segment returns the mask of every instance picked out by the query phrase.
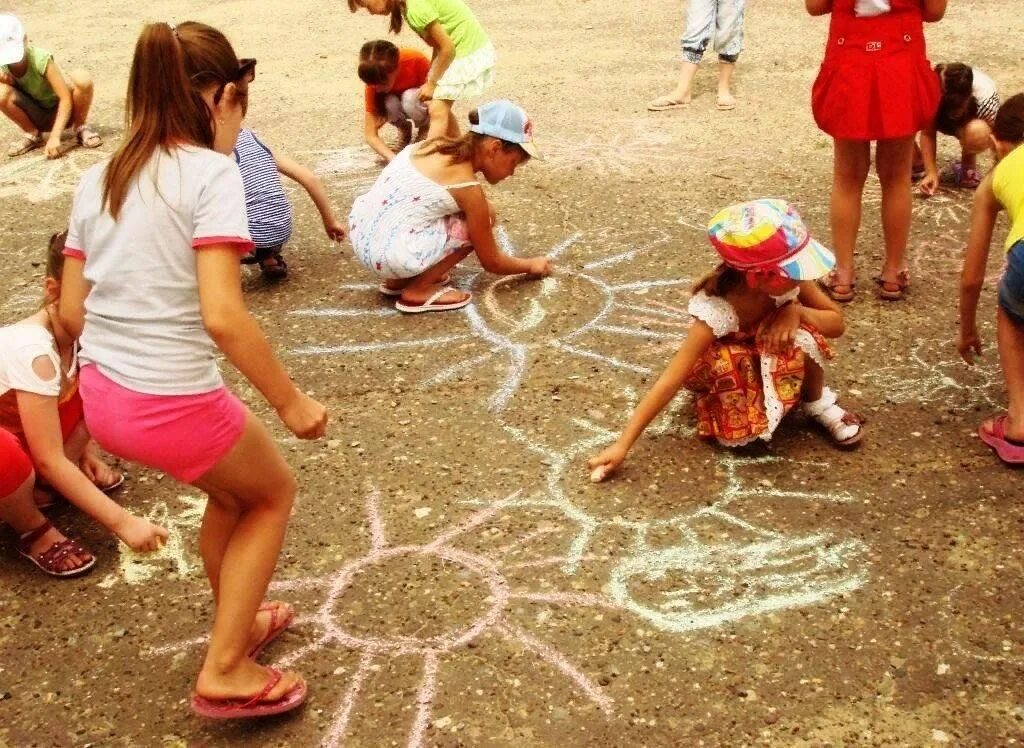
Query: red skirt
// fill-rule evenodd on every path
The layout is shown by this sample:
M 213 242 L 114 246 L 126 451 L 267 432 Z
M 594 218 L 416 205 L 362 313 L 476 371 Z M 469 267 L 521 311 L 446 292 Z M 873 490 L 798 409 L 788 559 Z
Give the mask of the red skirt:
M 834 138 L 867 141 L 906 137 L 915 134 L 934 120 L 941 95 L 939 80 L 928 61 L 920 22 L 889 23 L 883 26 L 862 20 L 843 19 L 831 29 L 826 54 L 812 91 L 812 109 L 818 127 Z

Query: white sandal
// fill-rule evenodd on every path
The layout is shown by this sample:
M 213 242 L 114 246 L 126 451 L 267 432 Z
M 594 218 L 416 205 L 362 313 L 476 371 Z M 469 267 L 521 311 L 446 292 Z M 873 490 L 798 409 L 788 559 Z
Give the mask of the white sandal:
M 102 140 L 98 133 L 87 124 L 83 124 L 76 129 L 75 134 L 77 140 L 80 145 L 86 148 L 96 148 L 102 144 Z
M 837 404 L 837 394 L 827 386 L 822 389 L 822 396 L 816 401 L 803 403 L 803 411 L 828 431 L 835 444 L 840 447 L 851 447 L 859 443 L 863 436 L 863 419 L 855 413 L 845 410 Z
M 14 157 L 19 156 L 41 147 L 45 143 L 41 133 L 37 133 L 33 135 L 25 133 L 22 138 L 11 143 L 6 154 L 10 157 Z
M 412 303 L 400 301 L 396 302 L 395 307 L 398 311 L 411 314 L 436 311 L 450 311 L 460 309 L 469 305 L 473 299 L 472 294 L 467 294 L 467 297 L 457 302 L 445 303 L 436 303 L 445 293 L 461 291 L 459 289 L 449 286 L 444 286 L 422 303 Z

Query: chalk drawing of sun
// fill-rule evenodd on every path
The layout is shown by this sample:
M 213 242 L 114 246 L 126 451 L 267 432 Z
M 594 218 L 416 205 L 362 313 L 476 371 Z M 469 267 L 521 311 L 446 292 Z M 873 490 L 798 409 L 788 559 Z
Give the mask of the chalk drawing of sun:
M 84 171 L 111 154 L 100 149 L 73 148 L 60 158 L 51 160 L 40 150 L 8 161 L 0 165 L 0 198 L 23 198 L 32 203 L 45 202 L 74 191 Z
M 313 171 L 330 182 L 332 189 L 353 195 L 368 190 L 382 170 L 384 162 L 366 146 L 347 146 L 336 149 L 303 151 L 316 161 Z
M 487 656 L 487 639 L 499 639 L 534 655 L 540 662 L 564 676 L 577 691 L 606 715 L 612 713 L 613 699 L 590 677 L 553 646 L 531 634 L 510 618 L 510 606 L 521 602 L 622 610 L 604 596 L 573 591 L 534 592 L 521 588 L 507 576 L 509 570 L 523 567 L 508 556 L 534 535 L 555 530 L 540 530 L 496 551 L 498 558 L 457 547 L 460 538 L 494 520 L 497 514 L 513 504 L 518 494 L 488 504 L 423 544 L 392 545 L 382 515 L 380 492 L 371 489 L 364 508 L 371 541 L 367 552 L 326 574 L 272 583 L 271 592 L 322 591 L 322 603 L 313 614 L 296 619 L 295 630 L 316 629 L 308 643 L 276 660 L 275 667 L 288 668 L 314 656 L 320 662 L 335 647 L 359 653 L 358 662 L 320 744 L 327 747 L 343 745 L 361 698 L 369 699 L 367 679 L 383 659 L 412 656 L 422 658 L 421 675 L 415 689 L 415 713 L 407 737 L 410 748 L 422 746 L 433 712 L 433 705 L 445 662 L 474 646 L 473 659 Z M 408 576 L 409 563 L 431 563 L 431 585 L 437 588 L 448 583 L 459 595 L 445 595 L 446 604 L 437 610 L 438 628 L 431 632 L 400 633 L 396 631 L 403 619 L 402 603 L 409 595 L 352 615 L 352 598 L 373 600 L 381 589 L 399 586 Z M 161 655 L 204 643 L 205 637 L 151 649 L 150 654 Z M 461 596 L 471 598 L 469 604 L 456 611 Z M 404 617 L 419 627 L 423 622 L 408 614 Z
M 978 405 L 998 409 L 1004 401 L 1003 383 L 994 346 L 994 332 L 990 324 L 979 325 L 982 334 L 989 342 L 987 355 L 973 366 L 969 366 L 960 359 L 952 340 L 914 340 L 908 354 L 889 357 L 892 362 L 886 366 L 868 367 L 860 377 L 874 386 L 889 402 L 898 403 L 920 402 L 924 403 L 941 401 L 945 408 L 955 411 L 967 411 Z
M 635 125 L 632 132 L 617 131 L 612 127 L 603 136 L 588 136 L 576 133 L 572 137 L 545 139 L 545 169 L 556 172 L 560 171 L 577 170 L 587 174 L 588 178 L 613 176 L 628 177 L 640 170 L 648 170 L 662 163 L 667 168 L 678 168 L 678 155 L 683 146 L 669 133 L 646 130 L 643 126 Z
M 457 285 L 473 290 L 475 301 L 463 310 L 461 328 L 448 334 L 376 342 L 308 345 L 292 349 L 293 354 L 304 356 L 332 356 L 417 349 L 427 350 L 440 346 L 465 352 L 460 360 L 429 375 L 421 383 L 425 388 L 442 384 L 497 361 L 502 369 L 487 404 L 492 412 L 504 411 L 524 380 L 531 353 L 545 348 L 585 362 L 598 362 L 609 369 L 645 375 L 653 373 L 652 367 L 621 355 L 623 339 L 651 343 L 673 343 L 682 339 L 689 323 L 683 295 L 671 301 L 646 298 L 650 291 L 684 288 L 691 282 L 687 278 L 649 279 L 621 282 L 606 279 L 602 274 L 606 269 L 631 261 L 655 247 L 667 245 L 668 236 L 642 239 L 624 249 L 622 241 L 614 245 L 613 253 L 582 264 L 578 270 L 564 263 L 553 276 L 539 281 L 526 280 L 523 276 L 494 277 L 480 271 L 465 271 Z M 391 308 L 300 308 L 291 315 L 346 320 L 341 333 L 366 332 L 350 323 L 357 318 L 387 317 L 399 314 Z M 577 233 L 551 247 L 546 256 L 556 261 L 582 242 L 582 234 Z M 496 234 L 505 252 L 518 254 L 506 232 L 500 228 Z M 374 293 L 375 284 L 344 285 L 342 292 Z

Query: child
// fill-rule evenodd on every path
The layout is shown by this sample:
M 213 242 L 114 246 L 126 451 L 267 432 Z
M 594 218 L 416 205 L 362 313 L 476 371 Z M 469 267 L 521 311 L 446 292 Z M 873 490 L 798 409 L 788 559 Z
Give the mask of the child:
M 364 8 L 373 15 L 390 15 L 390 32 L 400 33 L 404 20 L 433 50 L 431 69 L 427 79 L 420 87 L 419 99 L 427 104 L 429 115 L 428 139 L 442 137 L 457 138 L 460 133 L 457 121 L 451 111 L 454 100 L 478 97 L 492 84 L 496 56 L 491 42 L 475 17 L 462 0 L 347 0 L 351 12 Z
M 975 354 L 981 355 L 981 341 L 976 322 L 977 305 L 985 277 L 990 242 L 999 212 L 1005 210 L 1009 218 L 1010 228 L 1004 243 L 1007 252 L 1005 269 L 998 285 L 997 337 L 999 354 L 1009 400 L 1007 412 L 983 423 L 979 428 L 979 436 L 1007 464 L 1024 464 L 1024 93 L 1009 98 L 1000 108 L 994 120 L 991 140 L 998 164 L 981 182 L 975 194 L 970 235 L 962 273 L 960 299 L 960 326 L 957 348 L 966 362 L 973 365 Z
M 994 82 L 987 75 L 962 63 L 936 64 L 935 71 L 940 81 L 942 96 L 935 120 L 921 132 L 920 146 L 915 155 L 915 175 L 922 174 L 920 189 L 926 195 L 933 195 L 941 179 L 959 187 L 975 189 L 980 181 L 976 166 L 977 155 L 989 149 L 993 123 L 1000 101 Z M 939 175 L 936 162 L 936 140 L 938 132 L 958 138 L 961 148 L 961 161 L 952 164 Z
M 9 146 L 8 157 L 14 157 L 44 146 L 42 131 L 51 133 L 45 143 L 45 152 L 48 159 L 62 156 L 61 135 L 70 122 L 79 145 L 90 148 L 98 147 L 102 142 L 99 136 L 86 122 L 93 97 L 93 84 L 89 74 L 81 70 L 72 71 L 67 82 L 51 53 L 39 47 L 26 45 L 26 34 L 20 21 L 15 15 L 3 14 L 0 18 L 0 110 L 24 132 L 23 137 Z
M 834 138 L 834 169 L 831 202 L 832 243 L 837 259 L 836 268 L 823 283 L 832 299 L 849 303 L 855 296 L 854 250 L 861 217 L 863 188 L 871 165 L 871 141 L 877 141 L 875 164 L 882 191 L 882 220 L 885 249 L 884 265 L 877 279 L 882 300 L 902 300 L 910 281 L 905 259 L 911 219 L 911 181 L 914 135 L 933 121 L 940 97 L 939 83 L 927 59 L 922 22 L 939 21 L 944 14 L 947 0 L 804 0 L 810 15 L 832 14 L 825 57 L 814 85 L 812 100 L 814 116 L 819 127 Z
M 426 109 L 419 97 L 421 87 L 427 80 L 430 68 L 430 60 L 417 50 L 397 47 L 384 39 L 365 43 L 361 49 L 358 70 L 359 78 L 366 84 L 364 130 L 366 143 L 389 163 L 396 155 L 379 136 L 380 129 L 387 121 L 401 131 L 403 149 L 413 138 L 412 128 L 415 124 L 421 140 L 425 135 L 429 117 Z
M 280 153 L 273 153 L 249 128 L 242 128 L 232 151 L 242 176 L 249 229 L 254 245 L 254 252 L 241 260 L 247 264 L 258 263 L 264 277 L 270 280 L 279 280 L 287 277 L 287 265 L 282 255 L 283 246 L 291 237 L 293 212 L 279 175 L 284 174 L 304 187 L 318 209 L 328 236 L 332 241 L 342 241 L 346 231 L 334 214 L 328 197 L 319 179 L 307 168 Z M 255 63 L 253 59 L 250 70 L 254 76 Z
M 65 537 L 40 513 L 32 494 L 37 473 L 77 507 L 97 520 L 136 551 L 155 551 L 168 536 L 166 529 L 133 515 L 107 497 L 79 467 L 89 438 L 82 421 L 82 402 L 78 394 L 75 341 L 56 317 L 63 265 L 63 235 L 54 236 L 47 256 L 43 308 L 20 322 L 0 328 L 0 395 L 15 394 L 17 434 L 0 427 L 0 518 L 18 533 L 18 551 L 48 575 L 59 577 L 76 577 L 88 572 L 96 564 L 93 555 L 76 542 Z
M 469 305 L 473 295 L 445 285 L 450 270 L 474 251 L 486 271 L 502 275 L 527 274 L 540 278 L 551 273 L 550 261 L 546 257 L 518 258 L 503 254 L 497 247 L 492 230 L 494 212 L 475 177 L 478 171 L 493 185 L 512 175 L 518 166 L 537 154 L 532 135 L 532 125 L 525 111 L 508 100 L 491 102 L 470 113 L 470 132 L 460 138 L 444 138 L 406 147 L 384 170 L 369 192 L 355 199 L 350 218 L 350 236 L 358 260 L 385 280 L 379 290 L 386 295 L 399 297 L 395 309 L 409 313 L 455 310 Z
M 844 319 L 838 307 L 812 282 L 834 266 L 834 255 L 812 238 L 793 207 L 781 200 L 762 199 L 726 208 L 712 219 L 707 233 L 724 261 L 696 285 L 688 308 L 695 321 L 671 363 L 643 399 L 616 443 L 589 461 L 593 480 L 599 481 L 616 470 L 647 426 L 683 386 L 697 393 L 698 436 L 715 440 L 728 447 L 769 439 L 783 416 L 803 400 L 803 411 L 825 428 L 838 447 L 857 445 L 863 434 L 860 418 L 838 406 L 836 394 L 824 385 L 824 360 L 832 355 L 823 337 L 836 338 L 844 333 Z
M 218 348 L 268 400 L 288 429 L 302 439 L 322 436 L 327 418 L 324 407 L 303 393 L 289 378 L 244 304 L 238 255 L 251 249 L 241 175 L 231 155 L 246 111 L 253 66 L 239 61 L 229 41 L 217 30 L 197 22 L 155 23 L 145 26 L 135 48 L 126 103 L 127 135 L 111 158 L 85 172 L 74 197 L 60 306 L 60 321 L 73 335 L 82 330 L 80 384 L 89 431 L 108 452 L 149 465 L 209 495 L 198 543 L 215 601 L 213 627 L 191 704 L 195 713 L 215 718 L 254 717 L 290 711 L 304 702 L 307 687 L 300 676 L 259 666 L 252 658 L 287 627 L 294 616 L 290 605 L 263 601 L 283 540 L 295 494 L 295 479 L 264 425 L 223 385 L 216 358 Z
M 680 40 L 682 59 L 679 82 L 672 92 L 648 103 L 648 111 L 663 111 L 684 107 L 691 102 L 691 85 L 704 53 L 712 39 L 719 58 L 719 74 L 717 104 L 718 110 L 731 110 L 735 108 L 735 99 L 731 90 L 731 81 L 739 55 L 743 46 L 744 12 L 746 0 L 690 0 L 685 30 Z

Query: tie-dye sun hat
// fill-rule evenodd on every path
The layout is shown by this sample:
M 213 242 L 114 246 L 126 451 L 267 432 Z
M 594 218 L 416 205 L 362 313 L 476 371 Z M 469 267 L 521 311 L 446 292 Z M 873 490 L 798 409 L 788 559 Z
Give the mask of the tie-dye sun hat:
M 728 266 L 754 274 L 781 275 L 795 281 L 815 280 L 824 276 L 835 267 L 835 258 L 831 251 L 812 238 L 795 208 L 787 202 L 779 199 L 759 199 L 723 209 L 711 219 L 708 228 L 709 239 Z

